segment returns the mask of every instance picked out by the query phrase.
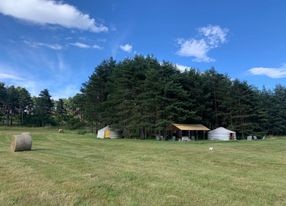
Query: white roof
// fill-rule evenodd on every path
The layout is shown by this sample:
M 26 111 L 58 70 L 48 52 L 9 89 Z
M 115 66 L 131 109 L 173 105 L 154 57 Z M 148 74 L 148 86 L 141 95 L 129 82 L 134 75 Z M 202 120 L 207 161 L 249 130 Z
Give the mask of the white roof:
M 108 137 L 112 139 L 117 138 L 119 138 L 119 133 L 115 130 L 113 130 L 109 125 L 102 128 L 103 129 L 98 130 L 97 134 L 97 138 L 103 138 L 101 139 L 105 138 L 105 131 L 108 130 L 110 131 L 110 137 Z
M 109 125 L 106 126 L 98 130 L 105 130 L 109 129 Z
M 236 132 L 229 130 L 223 127 L 219 127 L 215 129 L 208 132 L 225 132 L 232 133 L 236 133 Z

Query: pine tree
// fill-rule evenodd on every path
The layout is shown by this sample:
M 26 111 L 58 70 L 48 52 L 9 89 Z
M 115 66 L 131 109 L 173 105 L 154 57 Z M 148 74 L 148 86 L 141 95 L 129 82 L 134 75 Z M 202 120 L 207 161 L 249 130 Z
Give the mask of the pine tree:
M 54 105 L 48 90 L 46 89 L 45 89 L 40 92 L 39 97 L 38 96 L 35 100 L 35 103 L 34 114 L 36 118 L 37 124 L 41 126 L 44 126 L 49 123 L 49 124 L 52 123 L 52 110 Z
M 7 96 L 8 96 L 7 92 L 7 88 L 6 88 L 4 83 L 0 83 L 0 117 L 3 122 L 4 125 L 5 120 L 5 116 L 7 108 Z
M 25 124 L 25 120 L 30 113 L 33 105 L 31 104 L 33 103 L 32 100 L 30 93 L 24 88 L 19 88 L 21 87 L 17 88 L 19 96 L 19 117 L 21 121 L 22 126 L 23 125 Z
M 55 114 L 57 122 L 61 127 L 63 125 L 65 120 L 66 120 L 67 112 L 65 108 L 64 101 L 63 99 L 58 99 L 60 100 L 56 101 L 56 105 Z
M 17 90 L 18 89 L 13 86 L 7 88 L 7 93 L 6 110 L 6 120 L 8 125 L 12 126 L 13 124 L 13 118 L 17 113 L 18 115 L 19 101 L 19 94 Z
M 116 62 L 111 58 L 108 60 L 103 62 L 98 66 L 96 68 L 94 72 L 86 83 L 84 83 L 81 90 L 83 95 L 83 102 L 84 106 L 82 111 L 84 116 L 91 123 L 92 129 L 95 121 L 96 131 L 100 127 L 106 125 L 108 121 L 104 114 L 106 109 L 104 104 L 107 99 L 109 92 L 109 84 L 111 80 L 110 77 L 111 73 L 115 66 Z
M 229 78 L 225 75 L 217 73 L 215 69 L 213 68 L 202 74 L 202 86 L 203 94 L 204 98 L 201 103 L 205 105 L 202 116 L 203 121 L 211 128 L 216 128 L 220 126 L 227 127 L 230 123 L 230 111 L 231 97 L 230 99 L 231 91 L 231 87 L 232 83 Z
M 255 107 L 256 103 L 255 98 L 255 94 L 252 87 L 251 87 L 245 82 L 239 82 L 238 80 L 234 80 L 231 92 L 232 101 L 231 116 L 231 120 L 232 128 L 237 131 L 239 136 L 240 135 L 243 139 L 244 138 L 248 135 L 252 135 L 254 131 L 256 125 L 255 120 L 256 112 Z

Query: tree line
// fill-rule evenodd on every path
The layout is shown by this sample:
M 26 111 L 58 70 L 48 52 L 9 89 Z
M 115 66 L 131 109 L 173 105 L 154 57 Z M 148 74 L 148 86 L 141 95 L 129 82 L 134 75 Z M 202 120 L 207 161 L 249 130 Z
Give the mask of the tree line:
M 263 135 L 267 134 L 280 135 L 286 135 L 286 87 L 278 84 L 272 91 L 264 88 L 260 90 L 244 81 L 230 79 L 228 75 L 219 73 L 213 68 L 203 72 L 193 68 L 188 69 L 182 72 L 173 64 L 169 62 L 160 62 L 152 56 L 134 56 L 136 57 L 118 62 L 112 59 L 106 60 L 97 66 L 87 82 L 83 84 L 81 92 L 77 97 L 80 103 L 79 107 L 82 115 L 91 126 L 97 129 L 106 125 L 110 125 L 122 132 L 123 137 L 137 137 L 146 138 L 157 134 L 166 135 L 166 127 L 171 123 L 201 123 L 212 129 L 222 126 L 235 131 L 239 137 L 244 138 L 248 135 Z
M 0 121 L 1 125 L 53 126 L 66 127 L 71 129 L 88 128 L 95 132 L 103 126 L 110 125 L 121 132 L 124 137 L 132 138 L 133 137 L 148 138 L 157 134 L 166 135 L 166 127 L 171 123 L 200 123 L 212 129 L 222 126 L 235 131 L 240 138 L 244 138 L 248 135 L 286 135 L 286 87 L 278 84 L 273 90 L 258 89 L 245 81 L 233 80 L 226 74 L 219 73 L 213 68 L 203 72 L 194 68 L 190 68 L 182 72 L 173 64 L 169 62 L 161 62 L 152 56 L 136 56 L 117 62 L 111 58 L 98 65 L 87 81 L 82 86 L 81 92 L 68 99 L 53 100 L 47 89 L 41 91 L 38 97 L 32 97 L 25 88 L 10 86 L 6 86 L 1 82 L 0 87 Z
M 6 87 L 4 83 L 0 83 L 0 124 L 7 126 L 36 126 L 40 127 L 47 126 L 65 126 L 71 128 L 77 128 L 84 124 L 80 120 L 76 115 L 77 107 L 73 103 L 73 98 L 65 99 L 53 100 L 47 89 L 42 90 L 38 96 L 39 97 L 32 97 L 31 95 L 25 88 L 12 86 L 7 86 Z

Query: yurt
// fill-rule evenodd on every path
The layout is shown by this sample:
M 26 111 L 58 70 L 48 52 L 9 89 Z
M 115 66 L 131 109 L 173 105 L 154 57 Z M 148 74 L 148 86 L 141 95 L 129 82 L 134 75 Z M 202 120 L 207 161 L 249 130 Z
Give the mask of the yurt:
M 208 132 L 208 139 L 211 140 L 220 140 L 225 141 L 232 140 L 236 140 L 236 132 L 229 130 L 223 127 L 218 127 L 220 128 L 217 128 Z
M 97 134 L 97 138 L 106 139 L 115 139 L 120 137 L 118 132 L 114 130 L 109 126 L 107 126 L 103 128 L 99 130 L 98 130 Z

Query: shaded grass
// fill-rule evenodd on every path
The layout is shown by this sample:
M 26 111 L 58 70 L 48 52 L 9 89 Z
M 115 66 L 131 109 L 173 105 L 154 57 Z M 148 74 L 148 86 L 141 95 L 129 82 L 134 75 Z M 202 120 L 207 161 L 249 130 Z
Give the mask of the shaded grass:
M 187 143 L 132 140 L 98 140 L 91 134 L 80 135 L 68 131 L 63 134 L 58 134 L 55 129 L 19 128 L 0 128 L 0 205 L 286 205 L 286 139 L 280 138 L 263 141 L 215 142 L 191 142 Z M 9 146 L 12 135 L 23 131 L 31 131 L 33 138 L 33 149 L 31 152 L 11 153 Z M 210 146 L 214 147 L 214 152 L 207 151 Z

